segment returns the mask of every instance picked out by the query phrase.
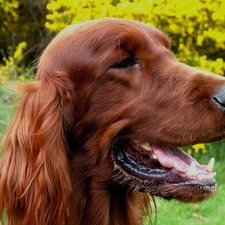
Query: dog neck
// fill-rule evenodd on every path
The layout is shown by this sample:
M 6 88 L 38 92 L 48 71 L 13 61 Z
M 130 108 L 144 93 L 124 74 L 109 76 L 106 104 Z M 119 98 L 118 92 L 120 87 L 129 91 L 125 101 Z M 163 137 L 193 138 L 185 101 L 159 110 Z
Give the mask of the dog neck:
M 107 180 L 104 181 L 102 174 L 97 170 L 104 168 L 102 165 L 90 168 L 91 162 L 82 161 L 88 157 L 81 157 L 75 156 L 70 164 L 75 166 L 71 166 L 73 187 L 69 209 L 69 225 L 90 225 L 88 224 L 97 225 L 142 225 L 144 212 L 147 212 L 149 208 L 149 195 L 132 190 L 125 186 L 114 185 Z M 104 174 L 104 177 L 112 177 L 111 170 L 105 167 Z M 79 172 L 83 170 L 83 174 Z M 100 164 L 105 162 L 101 161 Z

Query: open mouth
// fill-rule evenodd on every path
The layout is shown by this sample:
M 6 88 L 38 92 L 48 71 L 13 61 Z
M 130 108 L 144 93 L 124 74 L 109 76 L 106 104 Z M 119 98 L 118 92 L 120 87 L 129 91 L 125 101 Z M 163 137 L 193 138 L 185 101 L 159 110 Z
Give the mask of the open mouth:
M 162 184 L 167 184 L 174 187 L 188 186 L 196 189 L 196 188 L 203 192 L 213 192 L 217 186 L 214 177 L 217 174 L 212 172 L 214 164 L 214 157 L 209 161 L 208 165 L 201 165 L 193 158 L 182 150 L 176 147 L 159 146 L 148 143 L 140 143 L 137 141 L 129 139 L 123 139 L 116 142 L 113 147 L 113 159 L 116 169 L 120 171 L 121 176 L 118 177 L 120 183 L 126 183 L 130 180 L 134 183 L 135 189 L 146 192 L 149 192 L 148 187 L 153 185 L 156 186 Z

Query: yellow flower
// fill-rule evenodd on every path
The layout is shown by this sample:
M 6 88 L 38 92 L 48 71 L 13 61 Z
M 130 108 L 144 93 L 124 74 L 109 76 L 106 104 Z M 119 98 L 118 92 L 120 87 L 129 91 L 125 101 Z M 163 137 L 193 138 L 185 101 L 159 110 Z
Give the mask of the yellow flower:
M 26 42 L 22 42 L 17 45 L 19 46 L 17 46 L 13 56 L 14 61 L 15 60 L 19 60 L 20 61 L 23 57 L 23 50 L 25 50 L 27 46 L 27 43 Z
M 205 38 L 201 35 L 198 35 L 197 38 L 197 45 L 202 46 L 204 39 Z
M 190 148 L 188 148 L 187 152 L 190 156 L 192 153 L 192 149 Z
M 205 144 L 195 144 L 197 145 L 193 145 L 192 148 L 196 151 L 194 152 L 199 153 L 200 151 L 201 150 L 206 149 L 205 146 Z

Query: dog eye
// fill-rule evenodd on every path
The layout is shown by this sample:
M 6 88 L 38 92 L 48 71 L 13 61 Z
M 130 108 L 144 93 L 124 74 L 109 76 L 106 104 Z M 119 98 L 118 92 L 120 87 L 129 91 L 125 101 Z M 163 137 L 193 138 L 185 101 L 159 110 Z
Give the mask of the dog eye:
M 137 62 L 131 57 L 127 57 L 129 58 L 126 58 L 122 60 L 118 63 L 111 67 L 116 68 L 122 69 L 124 68 L 128 68 L 136 64 Z

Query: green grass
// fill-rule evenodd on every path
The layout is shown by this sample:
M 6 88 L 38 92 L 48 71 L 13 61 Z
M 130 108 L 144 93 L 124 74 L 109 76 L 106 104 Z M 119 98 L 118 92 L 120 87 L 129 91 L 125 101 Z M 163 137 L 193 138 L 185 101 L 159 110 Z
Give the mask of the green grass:
M 216 179 L 218 184 L 217 194 L 211 198 L 200 203 L 190 204 L 181 203 L 177 201 L 168 201 L 156 198 L 157 210 L 157 218 L 158 219 L 154 220 L 155 216 L 155 212 L 152 212 L 153 224 L 158 225 L 225 225 L 225 180 L 224 171 L 225 167 L 221 161 L 216 164 L 214 169 L 217 173 Z M 145 225 L 151 224 L 146 220 Z
M 156 225 L 225 225 L 225 172 L 225 142 L 221 142 L 209 146 L 210 152 L 207 154 L 199 154 L 194 157 L 202 164 L 207 164 L 210 158 L 213 156 L 216 158 L 216 163 L 214 171 L 218 172 L 217 173 L 216 178 L 218 185 L 218 190 L 217 194 L 213 197 L 201 203 L 195 204 L 188 204 L 180 203 L 176 201 L 167 201 L 156 198 L 157 210 L 157 219 L 155 220 L 156 211 L 152 213 L 152 223 Z M 6 128 L 9 122 L 12 115 L 12 110 L 10 107 L 10 99 L 7 103 L 3 100 L 5 96 L 9 96 L 0 85 L 0 137 Z M 145 225 L 149 224 L 149 220 L 146 220 Z
M 10 105 L 11 98 L 10 94 L 6 93 L 6 92 L 0 84 L 0 141 L 1 139 L 2 133 L 4 132 L 8 125 L 11 118 L 12 112 Z
M 13 115 L 13 109 L 12 105 L 13 99 L 13 95 L 5 90 L 0 84 L 0 136 L 3 133 L 9 124 L 10 121 Z

